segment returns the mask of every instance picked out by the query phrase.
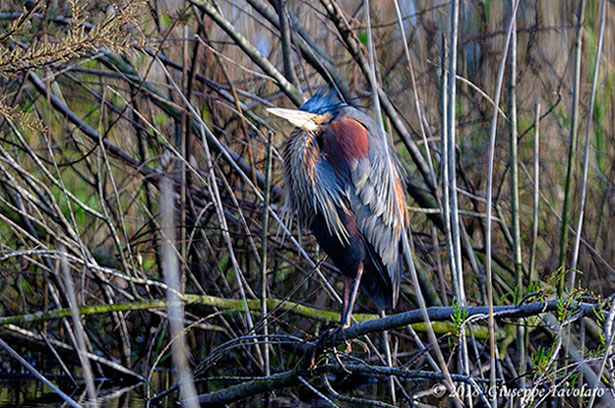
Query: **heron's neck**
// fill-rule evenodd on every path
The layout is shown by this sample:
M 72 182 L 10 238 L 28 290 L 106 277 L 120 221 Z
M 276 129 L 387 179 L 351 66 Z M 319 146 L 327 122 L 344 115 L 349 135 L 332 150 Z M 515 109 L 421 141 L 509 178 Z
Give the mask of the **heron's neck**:
M 318 174 L 316 167 L 319 161 L 319 148 L 316 141 L 317 135 L 312 132 L 307 132 L 296 129 L 292 134 L 286 146 L 285 153 L 285 171 L 287 196 L 293 209 L 299 212 L 301 220 L 309 224 L 309 220 L 313 216 L 316 197 L 315 193 L 318 188 Z
M 288 147 L 289 151 L 288 152 L 291 165 L 291 170 L 296 171 L 301 169 L 306 171 L 308 177 L 317 163 L 319 152 L 319 148 L 316 140 L 317 136 L 316 132 L 302 131 L 298 131 L 291 139 Z M 310 178 L 313 179 L 314 175 L 312 173 Z

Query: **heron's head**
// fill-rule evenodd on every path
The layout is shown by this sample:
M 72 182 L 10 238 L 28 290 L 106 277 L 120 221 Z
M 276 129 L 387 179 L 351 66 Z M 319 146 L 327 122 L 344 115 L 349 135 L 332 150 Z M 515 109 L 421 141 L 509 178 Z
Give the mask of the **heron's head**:
M 342 107 L 347 106 L 340 99 L 334 89 L 328 90 L 322 90 L 318 92 L 310 99 L 303 104 L 298 110 L 281 108 L 267 108 L 268 112 L 287 120 L 297 127 L 307 131 L 314 132 L 318 130 L 320 126 L 324 125 L 334 120 L 338 115 Z

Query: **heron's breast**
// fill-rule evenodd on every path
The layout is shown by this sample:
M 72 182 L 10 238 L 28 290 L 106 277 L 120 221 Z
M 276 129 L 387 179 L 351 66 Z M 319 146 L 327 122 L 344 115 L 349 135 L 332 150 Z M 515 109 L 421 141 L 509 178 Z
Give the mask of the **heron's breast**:
M 344 194 L 344 190 L 335 174 L 333 167 L 321 150 L 317 138 L 321 135 L 307 132 L 296 132 L 296 136 L 289 141 L 285 153 L 285 168 L 287 193 L 290 199 L 290 203 L 299 216 L 304 225 L 310 225 L 317 214 L 322 215 L 326 223 L 329 232 L 344 242 L 348 240 L 349 233 L 340 216 L 340 211 L 344 213 L 349 211 Z

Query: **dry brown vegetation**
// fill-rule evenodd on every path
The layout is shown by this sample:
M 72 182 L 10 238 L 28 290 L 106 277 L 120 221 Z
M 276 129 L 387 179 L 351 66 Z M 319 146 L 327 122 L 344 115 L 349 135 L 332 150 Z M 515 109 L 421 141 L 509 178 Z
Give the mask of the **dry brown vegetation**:
M 167 406 L 198 393 L 200 402 L 268 405 L 409 406 L 415 401 L 431 406 L 494 405 L 488 387 L 534 390 L 532 399 L 499 394 L 499 405 L 610 406 L 614 399 L 613 335 L 615 271 L 615 7 L 611 0 L 520 1 L 512 28 L 513 1 L 460 1 L 458 35 L 451 35 L 453 1 L 234 1 L 193 0 L 7 1 L 0 3 L 0 342 L 4 370 L 23 367 L 19 355 L 35 362 L 40 374 L 51 379 L 76 375 L 92 406 L 105 403 L 105 387 L 97 387 L 100 377 L 145 383 L 141 395 Z M 360 296 L 355 312 L 359 323 L 342 333 L 318 337 L 339 320 L 339 273 L 318 249 L 313 238 L 282 217 L 281 150 L 291 129 L 266 115 L 267 106 L 297 107 L 325 84 L 334 84 L 346 99 L 359 106 L 372 107 L 368 37 L 374 42 L 377 80 L 385 125 L 409 174 L 407 196 L 412 215 L 412 245 L 418 282 L 408 266 L 394 318 L 376 320 L 374 304 Z M 584 388 L 602 395 L 596 399 L 556 391 Z M 152 380 L 159 368 L 173 370 L 169 385 Z M 454 399 L 446 389 L 451 383 L 475 394 Z M 364 9 L 370 4 L 370 31 Z M 456 54 L 456 74 L 448 65 Z M 58 387 L 70 394 L 73 384 Z

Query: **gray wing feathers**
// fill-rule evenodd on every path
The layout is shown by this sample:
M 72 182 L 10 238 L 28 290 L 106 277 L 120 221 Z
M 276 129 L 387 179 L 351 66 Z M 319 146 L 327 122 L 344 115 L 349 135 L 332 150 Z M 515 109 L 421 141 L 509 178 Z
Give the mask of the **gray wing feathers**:
M 351 175 L 352 185 L 346 192 L 352 210 L 355 214 L 359 228 L 367 240 L 374 248 L 386 268 L 393 287 L 394 298 L 398 292 L 401 263 L 399 251 L 401 236 L 406 227 L 404 215 L 400 212 L 396 188 L 396 179 L 401 181 L 402 175 L 401 170 L 395 161 L 395 156 L 390 156 L 393 161 L 393 168 L 389 171 L 384 153 L 380 145 L 375 143 L 374 150 L 365 158 L 358 161 L 352 167 Z
M 347 206 L 343 199 L 344 193 L 336 179 L 334 172 L 330 164 L 326 161 L 319 161 L 316 166 L 317 178 L 320 182 L 315 184 L 314 190 L 319 211 L 323 215 L 330 233 L 338 238 L 343 243 L 349 243 L 349 234 L 340 217 L 337 209 L 338 207 L 347 212 Z

